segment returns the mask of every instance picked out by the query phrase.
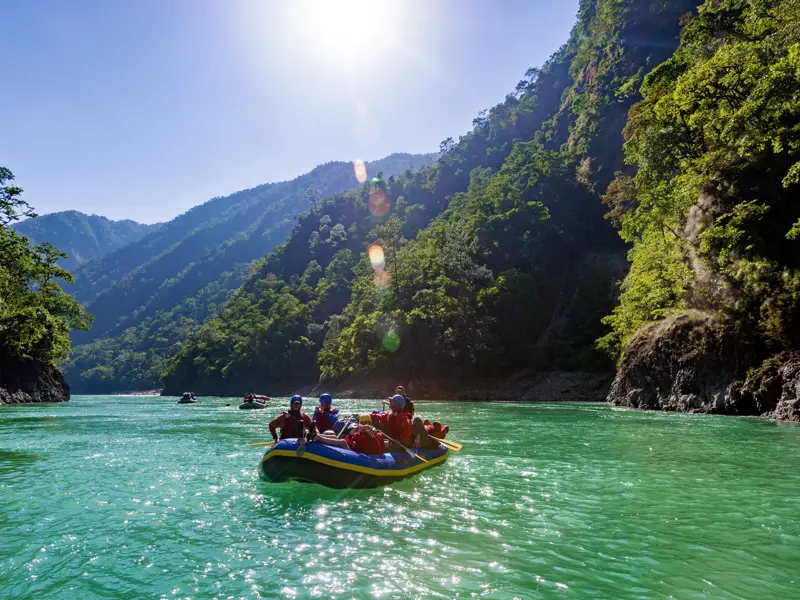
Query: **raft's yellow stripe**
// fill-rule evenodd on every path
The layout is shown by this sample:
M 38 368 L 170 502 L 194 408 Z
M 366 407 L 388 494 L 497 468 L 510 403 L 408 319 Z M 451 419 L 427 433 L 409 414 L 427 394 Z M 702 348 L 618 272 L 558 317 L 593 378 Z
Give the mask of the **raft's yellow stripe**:
M 448 456 L 450 452 L 449 450 L 437 458 L 430 459 L 425 463 L 402 469 L 393 470 L 389 469 L 376 469 L 334 460 L 307 452 L 298 457 L 296 451 L 286 450 L 273 450 L 263 457 L 261 463 L 265 462 L 274 456 L 280 456 L 308 459 L 322 464 L 356 472 L 378 476 L 406 476 L 423 470 L 445 460 Z

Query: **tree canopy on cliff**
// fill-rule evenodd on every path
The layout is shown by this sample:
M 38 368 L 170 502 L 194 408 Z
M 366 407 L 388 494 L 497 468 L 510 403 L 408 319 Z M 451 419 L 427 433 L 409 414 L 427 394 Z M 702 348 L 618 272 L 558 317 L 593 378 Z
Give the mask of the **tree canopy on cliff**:
M 71 274 L 57 265 L 57 261 L 66 256 L 50 243 L 33 244 L 12 229 L 9 225 L 25 217 L 35 216 L 33 209 L 20 196 L 23 190 L 12 184 L 14 177 L 10 170 L 0 166 L 0 357 L 33 358 L 47 362 L 54 362 L 66 358 L 70 351 L 69 331 L 75 329 L 89 329 L 91 318 L 79 303 L 63 292 L 57 280 L 72 281 Z
M 800 207 L 797 199 L 800 181 L 800 8 L 799 0 L 718 0 L 706 2 L 686 25 L 676 54 L 645 77 L 642 88 L 643 100 L 632 108 L 625 132 L 626 161 L 635 168 L 635 177 L 620 172 L 604 197 L 611 210 L 608 216 L 619 226 L 622 237 L 633 245 L 631 271 L 624 283 L 621 304 L 606 321 L 614 330 L 600 342 L 617 353 L 641 324 L 662 318 L 671 311 L 686 308 L 712 309 L 756 332 L 770 345 L 797 347 L 800 343 Z

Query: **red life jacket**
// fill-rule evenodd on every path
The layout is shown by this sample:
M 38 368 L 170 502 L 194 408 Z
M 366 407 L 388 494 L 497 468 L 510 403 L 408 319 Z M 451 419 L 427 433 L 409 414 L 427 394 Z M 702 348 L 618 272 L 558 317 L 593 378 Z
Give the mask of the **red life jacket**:
M 338 420 L 338 410 L 334 411 L 330 409 L 323 411 L 318 408 L 315 409 L 314 419 L 317 424 L 317 431 L 324 432 L 328 430 L 333 430 L 335 424 Z
M 410 445 L 412 426 L 408 413 L 402 412 L 395 412 L 372 414 L 373 421 L 378 423 L 388 436 L 393 438 L 400 443 L 406 446 Z
M 345 437 L 345 441 L 350 449 L 356 452 L 367 454 L 384 454 L 384 446 L 383 437 L 380 431 L 374 430 L 374 437 L 367 431 L 362 428 L 358 428 L 350 434 Z
M 304 423 L 304 428 L 308 428 L 311 423 L 310 417 L 305 413 L 301 411 L 298 416 L 293 415 L 290 410 L 283 412 L 284 422 L 281 431 L 280 439 L 295 438 L 297 435 L 298 423 Z

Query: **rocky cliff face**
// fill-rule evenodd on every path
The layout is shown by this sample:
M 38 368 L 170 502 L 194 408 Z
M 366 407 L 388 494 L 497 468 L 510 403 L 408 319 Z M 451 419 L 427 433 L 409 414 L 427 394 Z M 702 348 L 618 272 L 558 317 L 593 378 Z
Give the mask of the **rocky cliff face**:
M 0 405 L 7 404 L 50 402 L 61 402 L 70 400 L 69 387 L 59 369 L 52 365 L 29 359 L 11 359 L 7 357 L 0 357 Z
M 760 415 L 778 419 L 800 421 L 800 353 L 783 353 L 764 360 L 762 349 L 747 341 L 748 336 L 742 335 L 732 327 L 720 323 L 714 315 L 700 312 L 688 312 L 640 328 L 626 349 L 617 374 L 609 393 L 608 400 L 615 405 L 643 409 L 735 415 Z
M 775 356 L 769 358 L 756 368 L 750 370 L 744 383 L 733 392 L 732 396 L 735 401 L 745 406 L 751 407 L 756 413 L 779 420 L 800 421 L 800 352 L 783 352 Z

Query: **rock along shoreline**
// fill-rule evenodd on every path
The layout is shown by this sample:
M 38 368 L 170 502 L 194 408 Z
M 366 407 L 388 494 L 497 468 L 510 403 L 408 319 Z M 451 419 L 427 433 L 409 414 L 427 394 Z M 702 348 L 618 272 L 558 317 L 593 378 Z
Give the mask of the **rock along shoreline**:
M 785 351 L 771 355 L 749 339 L 747 335 L 724 323 L 714 314 L 693 311 L 676 315 L 657 323 L 646 325 L 638 331 L 625 349 L 619 370 L 610 389 L 608 400 L 614 405 L 638 409 L 741 416 L 758 416 L 776 420 L 800 422 L 800 351 Z
M 30 359 L 20 359 L 4 357 L 0 362 L 0 406 L 20 404 L 64 402 L 70 400 L 70 389 L 60 370 L 54 365 Z

